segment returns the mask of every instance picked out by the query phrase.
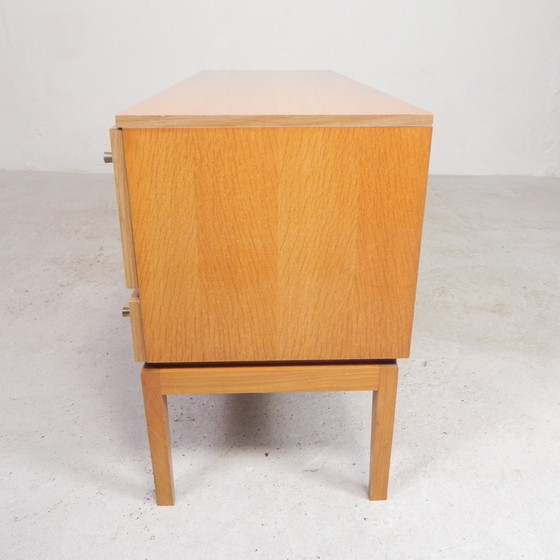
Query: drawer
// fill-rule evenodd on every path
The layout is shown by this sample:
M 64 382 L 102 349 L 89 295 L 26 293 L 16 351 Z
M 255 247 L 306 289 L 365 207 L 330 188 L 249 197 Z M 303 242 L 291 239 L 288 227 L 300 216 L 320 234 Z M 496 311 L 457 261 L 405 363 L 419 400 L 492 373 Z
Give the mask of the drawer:
M 125 162 L 122 130 L 113 127 L 110 132 L 113 167 L 116 191 L 117 202 L 124 266 L 126 287 L 133 289 L 138 288 L 132 229 Z
M 136 289 L 129 300 L 129 316 L 131 324 L 134 358 L 138 362 L 145 362 L 145 355 L 144 336 L 139 295 Z

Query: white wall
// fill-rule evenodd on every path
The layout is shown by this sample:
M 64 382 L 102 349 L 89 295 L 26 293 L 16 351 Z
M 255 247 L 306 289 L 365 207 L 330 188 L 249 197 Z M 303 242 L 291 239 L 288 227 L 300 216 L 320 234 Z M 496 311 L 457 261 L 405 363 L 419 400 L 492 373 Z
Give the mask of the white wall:
M 110 171 L 100 160 L 108 144 L 107 131 L 116 112 L 202 69 L 281 69 L 330 68 L 434 112 L 435 120 L 431 172 L 451 174 L 493 174 L 560 175 L 560 2 L 556 0 L 394 0 L 381 2 L 374 0 L 95 0 L 89 3 L 76 0 L 0 0 L 0 168 L 15 169 Z

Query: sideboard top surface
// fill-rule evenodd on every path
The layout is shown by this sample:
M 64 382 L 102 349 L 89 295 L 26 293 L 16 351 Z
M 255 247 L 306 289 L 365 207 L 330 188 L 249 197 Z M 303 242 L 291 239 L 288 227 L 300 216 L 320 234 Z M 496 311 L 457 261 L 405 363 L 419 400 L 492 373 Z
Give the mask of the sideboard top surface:
M 367 127 L 432 126 L 432 115 L 426 111 L 331 71 L 203 71 L 184 81 L 116 115 L 116 126 L 122 128 L 261 127 L 342 127 L 346 126 Z

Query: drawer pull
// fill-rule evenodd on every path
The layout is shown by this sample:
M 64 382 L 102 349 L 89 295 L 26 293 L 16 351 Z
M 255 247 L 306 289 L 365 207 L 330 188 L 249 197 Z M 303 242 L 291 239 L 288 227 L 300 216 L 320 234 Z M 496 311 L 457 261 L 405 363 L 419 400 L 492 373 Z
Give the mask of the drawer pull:
M 130 311 L 129 307 L 123 307 L 122 310 L 122 316 L 126 318 L 126 317 L 130 317 Z
M 103 158 L 105 163 L 112 163 L 113 159 L 112 154 L 112 152 L 104 152 L 104 154 Z

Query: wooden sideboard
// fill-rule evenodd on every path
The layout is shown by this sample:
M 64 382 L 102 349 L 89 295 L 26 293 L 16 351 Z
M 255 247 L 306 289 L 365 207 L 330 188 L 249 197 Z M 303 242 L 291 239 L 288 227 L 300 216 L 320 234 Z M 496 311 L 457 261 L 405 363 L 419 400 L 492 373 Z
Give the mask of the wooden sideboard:
M 329 71 L 226 71 L 201 73 L 117 115 L 111 138 L 127 287 L 134 290 L 129 305 L 136 361 L 144 362 L 142 377 L 158 504 L 174 503 L 166 394 L 365 390 L 374 391 L 370 499 L 386 498 L 396 392 L 397 360 L 409 355 L 433 117 L 429 113 Z

